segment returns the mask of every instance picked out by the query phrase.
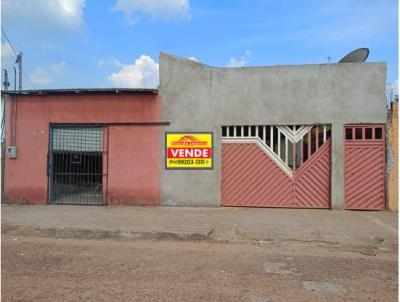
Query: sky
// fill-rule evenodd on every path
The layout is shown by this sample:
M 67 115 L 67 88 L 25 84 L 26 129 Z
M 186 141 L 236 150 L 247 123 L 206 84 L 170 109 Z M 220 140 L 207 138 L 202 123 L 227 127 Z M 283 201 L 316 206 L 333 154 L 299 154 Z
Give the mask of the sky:
M 23 53 L 23 89 L 57 88 L 118 87 L 150 88 L 158 86 L 158 70 L 159 52 L 164 52 L 198 61 L 211 66 L 226 67 L 264 66 L 294 64 L 323 64 L 340 60 L 345 54 L 357 48 L 366 47 L 370 49 L 369 61 L 386 62 L 388 68 L 387 83 L 398 86 L 398 3 L 394 0 L 281 0 L 229 0 L 13 0 L 1 0 L 2 27 L 15 51 Z M 7 68 L 12 86 L 14 82 L 13 69 L 15 58 L 13 51 L 2 32 L 1 59 L 3 68 Z

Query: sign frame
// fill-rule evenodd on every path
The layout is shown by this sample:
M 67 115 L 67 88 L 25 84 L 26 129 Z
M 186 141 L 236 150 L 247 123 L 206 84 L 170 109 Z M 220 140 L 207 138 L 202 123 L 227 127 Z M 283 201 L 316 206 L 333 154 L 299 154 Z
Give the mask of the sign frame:
M 166 131 L 164 137 L 164 141 L 165 145 L 164 150 L 164 166 L 165 170 L 213 170 L 214 168 L 214 132 L 212 131 Z M 167 166 L 168 156 L 168 151 L 167 138 L 168 134 L 210 134 L 211 136 L 211 167 L 169 167 Z

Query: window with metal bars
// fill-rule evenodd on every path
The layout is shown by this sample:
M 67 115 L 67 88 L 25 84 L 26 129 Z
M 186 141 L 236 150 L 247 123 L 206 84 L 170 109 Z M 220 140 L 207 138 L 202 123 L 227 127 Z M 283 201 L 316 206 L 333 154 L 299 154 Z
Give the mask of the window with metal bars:
M 384 126 L 382 125 L 349 125 L 345 126 L 345 138 L 347 141 L 356 140 L 354 141 L 361 140 L 370 140 L 379 141 L 384 140 L 383 134 L 384 132 Z

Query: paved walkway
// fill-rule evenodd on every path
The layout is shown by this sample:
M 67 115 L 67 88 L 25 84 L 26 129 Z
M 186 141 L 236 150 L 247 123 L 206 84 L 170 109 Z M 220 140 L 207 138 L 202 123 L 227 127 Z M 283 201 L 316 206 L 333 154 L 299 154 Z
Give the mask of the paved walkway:
M 9 234 L 30 234 L 35 233 L 40 236 L 53 236 L 67 238 L 110 238 L 131 240 L 140 239 L 208 240 L 216 241 L 241 242 L 256 241 L 260 242 L 271 241 L 294 241 L 318 243 L 335 246 L 350 247 L 371 247 L 397 251 L 397 245 L 398 213 L 385 211 L 345 211 L 294 209 L 240 208 L 197 208 L 112 206 L 102 207 L 88 206 L 44 205 L 2 205 L 2 232 Z

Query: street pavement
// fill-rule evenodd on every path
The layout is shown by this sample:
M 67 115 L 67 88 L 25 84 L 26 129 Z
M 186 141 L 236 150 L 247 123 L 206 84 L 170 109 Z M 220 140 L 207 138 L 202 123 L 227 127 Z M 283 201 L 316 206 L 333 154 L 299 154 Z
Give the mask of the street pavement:
M 366 251 L 350 251 L 304 242 L 226 243 L 160 240 L 132 241 L 101 239 L 61 239 L 3 235 L 2 240 L 2 301 L 38 301 L 42 302 L 81 301 L 162 301 L 170 302 L 191 301 L 207 301 L 284 302 L 297 301 L 303 302 L 324 301 L 376 301 L 385 302 L 398 301 L 398 265 L 396 253 L 380 251 L 373 253 Z
M 308 210 L 304 209 L 127 207 L 3 205 L 1 209 L 2 225 L 2 301 L 239 301 L 255 302 L 288 301 L 398 301 L 398 212 Z

